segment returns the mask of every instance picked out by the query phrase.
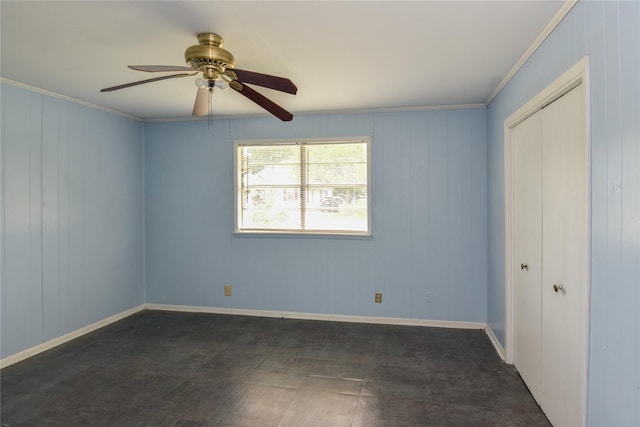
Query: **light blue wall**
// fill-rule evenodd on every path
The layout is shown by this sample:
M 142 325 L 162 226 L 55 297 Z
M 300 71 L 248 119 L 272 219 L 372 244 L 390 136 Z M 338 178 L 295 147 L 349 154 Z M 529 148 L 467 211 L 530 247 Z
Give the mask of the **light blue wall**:
M 591 307 L 589 401 L 588 421 L 591 426 L 640 426 L 640 2 L 581 1 L 577 5 L 492 103 L 488 106 L 488 178 L 489 224 L 488 321 L 499 339 L 504 343 L 504 190 L 503 167 L 503 122 L 509 115 L 585 55 L 590 55 L 591 127 L 591 246 Z
M 486 318 L 486 211 L 486 111 L 482 109 L 444 111 L 298 116 L 290 123 L 284 124 L 272 118 L 214 121 L 210 131 L 204 121 L 145 124 L 146 238 L 147 302 L 158 303 L 318 313 L 484 322 Z M 233 140 L 359 136 L 372 135 L 373 235 L 372 239 L 300 237 L 233 237 Z M 223 297 L 224 284 L 233 285 L 233 297 Z M 375 291 L 383 292 L 383 304 L 373 304 Z M 426 303 L 427 292 L 433 292 L 433 303 Z
M 144 302 L 143 253 L 143 127 L 142 123 L 2 83 L 2 254 L 1 309 L 2 333 L 0 357 L 5 357 L 55 338 Z

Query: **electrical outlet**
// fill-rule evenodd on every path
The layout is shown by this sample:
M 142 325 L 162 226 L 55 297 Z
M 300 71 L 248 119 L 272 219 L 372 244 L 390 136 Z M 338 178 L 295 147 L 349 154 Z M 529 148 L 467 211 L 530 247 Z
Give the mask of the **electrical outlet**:
M 382 293 L 380 292 L 376 292 L 375 295 L 375 303 L 382 303 Z
M 433 303 L 433 293 L 430 291 L 429 290 L 426 294 L 426 303 Z
M 225 285 L 224 288 L 224 296 L 231 296 L 232 294 L 232 289 L 231 285 Z

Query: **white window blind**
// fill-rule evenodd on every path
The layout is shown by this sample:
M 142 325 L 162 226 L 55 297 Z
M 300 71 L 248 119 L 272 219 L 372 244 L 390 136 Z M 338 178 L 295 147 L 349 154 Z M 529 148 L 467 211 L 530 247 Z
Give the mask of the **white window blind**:
M 370 138 L 339 140 L 287 141 L 240 141 L 235 143 L 236 167 L 236 233 L 298 233 L 370 235 L 369 179 L 370 175 L 369 154 Z

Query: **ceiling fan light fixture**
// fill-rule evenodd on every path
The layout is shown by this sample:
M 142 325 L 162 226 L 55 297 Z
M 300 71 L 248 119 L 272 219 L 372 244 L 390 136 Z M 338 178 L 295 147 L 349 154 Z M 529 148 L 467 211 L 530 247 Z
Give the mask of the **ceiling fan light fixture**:
M 194 83 L 196 87 L 201 88 L 207 88 L 211 90 L 218 88 L 222 90 L 227 90 L 230 86 L 229 82 L 226 81 L 219 78 L 216 80 L 208 80 L 200 77 L 195 79 Z
M 214 86 L 222 90 L 226 90 L 229 89 L 230 85 L 230 83 L 224 80 L 219 79 L 221 80 L 217 80 L 214 82 Z

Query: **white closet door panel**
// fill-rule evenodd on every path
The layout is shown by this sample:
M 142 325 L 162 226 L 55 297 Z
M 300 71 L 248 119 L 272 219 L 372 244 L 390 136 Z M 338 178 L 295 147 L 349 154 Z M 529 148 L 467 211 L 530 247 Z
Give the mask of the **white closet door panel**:
M 514 332 L 514 364 L 535 399 L 540 403 L 541 354 L 541 321 L 542 309 L 541 298 L 542 250 L 541 246 L 542 224 L 542 213 L 541 209 L 542 197 L 541 177 L 542 169 L 542 114 L 538 112 L 515 127 L 513 131 L 514 141 L 514 251 L 515 273 L 513 318 Z
M 542 147 L 542 178 L 543 194 L 542 203 L 543 243 L 542 302 L 543 309 L 542 334 L 542 373 L 541 406 L 554 426 L 579 426 L 584 424 L 582 403 L 586 368 L 586 341 L 587 289 L 587 178 L 586 171 L 587 153 L 582 84 L 542 110 L 543 142 Z

